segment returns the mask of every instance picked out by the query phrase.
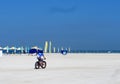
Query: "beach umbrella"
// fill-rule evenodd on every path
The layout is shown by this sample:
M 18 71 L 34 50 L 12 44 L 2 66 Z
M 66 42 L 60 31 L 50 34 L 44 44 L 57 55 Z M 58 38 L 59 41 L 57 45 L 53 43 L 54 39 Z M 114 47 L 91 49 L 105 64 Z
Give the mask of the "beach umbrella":
M 1 50 L 4 48 L 0 47 L 0 51 Z
M 3 50 L 1 46 L 0 48 L 0 57 L 2 57 L 2 50 Z
M 40 49 L 36 46 L 34 46 L 30 49 L 34 49 L 38 50 Z
M 36 46 L 32 47 L 31 46 L 31 50 L 30 48 L 29 53 L 31 53 L 31 54 L 40 52 L 43 53 L 43 52 L 42 48 L 39 48 Z
M 15 53 L 21 53 L 21 47 L 20 47 L 16 48 L 16 50 L 17 52 Z
M 9 49 L 14 51 L 15 54 L 16 52 L 16 50 L 17 48 L 13 46 L 14 47 L 12 47 Z
M 18 46 L 17 50 L 21 50 L 20 46 L 19 48 Z
M 4 51 L 5 49 L 8 54 L 9 50 L 9 47 L 7 46 L 3 48 Z
M 7 46 L 2 49 L 5 50 L 6 50 L 10 47 Z
M 9 48 L 12 50 L 16 50 L 18 48 L 14 47 Z
M 68 51 L 66 50 L 61 50 L 61 54 L 66 55 Z

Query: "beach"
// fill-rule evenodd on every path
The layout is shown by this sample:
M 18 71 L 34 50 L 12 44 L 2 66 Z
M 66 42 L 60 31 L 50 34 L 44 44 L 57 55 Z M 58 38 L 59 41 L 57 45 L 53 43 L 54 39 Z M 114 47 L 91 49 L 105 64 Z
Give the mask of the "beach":
M 45 53 L 45 55 L 47 59 L 45 60 L 47 63 L 47 67 L 44 69 L 34 69 L 34 65 L 36 61 L 37 61 L 36 56 L 28 55 L 29 54 L 15 55 L 5 55 L 4 53 L 2 57 L 0 57 L 0 83 L 3 84 L 38 84 L 36 83 L 45 84 L 86 84 L 120 84 L 120 54 L 116 53 L 117 54 L 111 53 L 77 53 L 72 53 L 65 55 L 63 55 L 59 53 L 51 54 Z

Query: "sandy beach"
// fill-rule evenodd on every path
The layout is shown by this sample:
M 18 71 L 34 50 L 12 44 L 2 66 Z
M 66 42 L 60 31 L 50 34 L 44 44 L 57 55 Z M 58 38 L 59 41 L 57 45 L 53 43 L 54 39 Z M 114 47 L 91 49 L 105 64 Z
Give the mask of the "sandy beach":
M 57 54 L 45 54 L 47 63 L 47 68 L 45 69 L 34 69 L 34 64 L 36 60 L 37 62 L 36 56 L 27 55 L 3 55 L 3 57 L 0 57 L 0 83 L 3 84 L 35 84 L 39 83 L 44 84 L 83 84 L 120 84 L 120 54 L 110 54 L 112 53 L 106 54 L 92 54 L 88 53 L 90 54 L 69 54 L 65 55 Z

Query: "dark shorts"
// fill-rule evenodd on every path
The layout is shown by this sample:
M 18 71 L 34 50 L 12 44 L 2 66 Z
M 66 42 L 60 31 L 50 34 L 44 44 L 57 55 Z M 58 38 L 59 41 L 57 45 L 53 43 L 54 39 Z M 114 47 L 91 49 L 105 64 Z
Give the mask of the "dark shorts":
M 42 58 L 38 58 L 37 57 L 38 61 L 43 61 L 43 59 Z

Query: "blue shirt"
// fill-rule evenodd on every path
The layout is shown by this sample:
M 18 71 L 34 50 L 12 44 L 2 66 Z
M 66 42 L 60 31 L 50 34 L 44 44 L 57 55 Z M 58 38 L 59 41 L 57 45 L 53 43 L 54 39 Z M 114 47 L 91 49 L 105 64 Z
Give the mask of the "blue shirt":
M 37 56 L 39 58 L 43 57 L 45 55 L 42 53 L 38 53 Z

